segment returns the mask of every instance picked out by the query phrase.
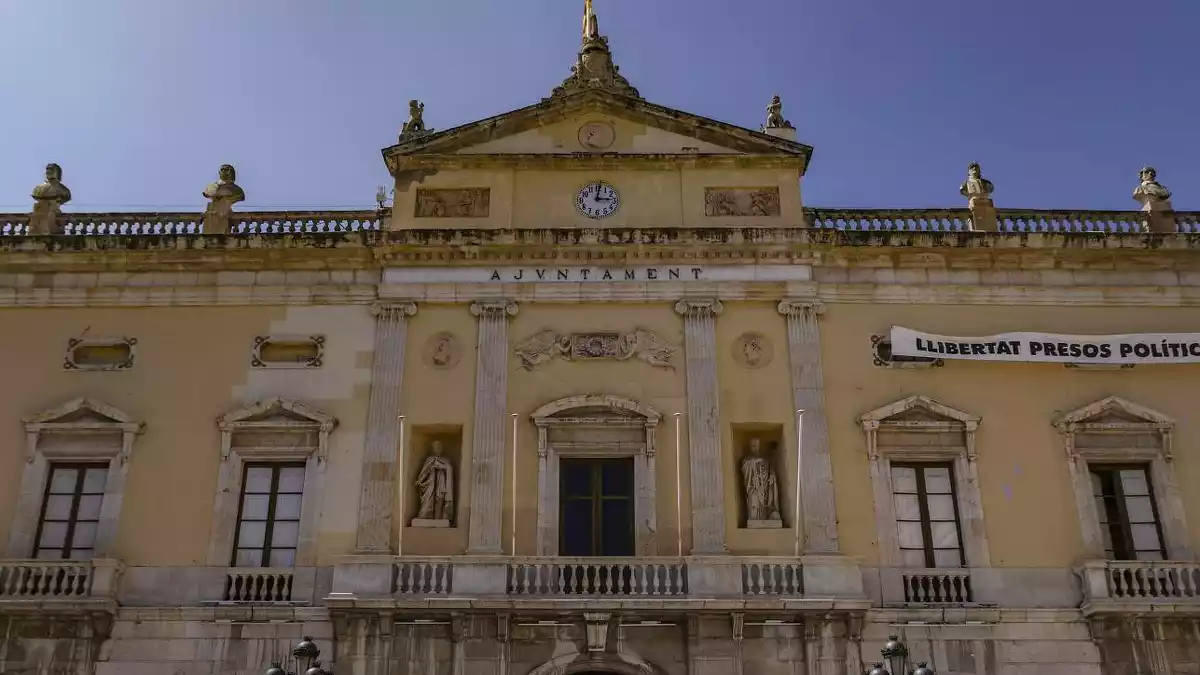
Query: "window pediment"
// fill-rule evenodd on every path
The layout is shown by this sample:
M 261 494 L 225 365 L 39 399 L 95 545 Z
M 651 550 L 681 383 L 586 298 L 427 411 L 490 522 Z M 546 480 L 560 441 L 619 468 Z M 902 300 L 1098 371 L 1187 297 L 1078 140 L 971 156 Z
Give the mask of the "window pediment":
M 224 431 L 245 430 L 269 428 L 284 430 L 291 427 L 301 431 L 306 428 L 316 428 L 327 433 L 333 430 L 337 423 L 337 419 L 305 404 L 290 400 L 276 397 L 228 413 L 219 418 L 218 425 Z
M 1072 433 L 1076 431 L 1143 432 L 1150 430 L 1169 431 L 1175 424 L 1175 420 L 1164 414 L 1116 396 L 1110 396 L 1064 414 L 1057 418 L 1052 424 L 1063 433 Z
M 905 428 L 918 429 L 924 427 L 930 430 L 943 430 L 948 427 L 958 426 L 973 431 L 981 421 L 980 417 L 944 404 L 925 396 L 915 395 L 876 409 L 862 415 L 859 422 L 866 428 L 878 428 L 885 425 Z
M 50 432 L 94 432 L 117 431 L 128 433 L 139 433 L 144 425 L 122 411 L 109 405 L 85 398 L 78 398 L 23 420 L 27 431 L 31 433 Z

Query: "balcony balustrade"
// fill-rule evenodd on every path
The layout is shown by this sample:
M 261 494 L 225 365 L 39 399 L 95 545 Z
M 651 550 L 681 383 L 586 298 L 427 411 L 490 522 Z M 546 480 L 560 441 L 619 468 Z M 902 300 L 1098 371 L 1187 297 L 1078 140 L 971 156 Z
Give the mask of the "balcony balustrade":
M 27 607 L 41 609 L 61 607 L 89 606 L 95 604 L 108 604 L 114 601 L 117 583 L 122 568 L 120 564 L 111 560 L 77 561 L 35 560 L 0 560 L 0 609 Z
M 906 570 L 901 573 L 903 584 L 905 602 L 909 604 L 942 605 L 962 605 L 974 602 L 969 569 L 954 568 L 952 569 L 934 569 Z
M 252 603 L 265 602 L 290 602 L 293 598 L 293 570 L 289 568 L 231 568 L 227 573 L 224 597 L 224 601 Z
M 1101 560 L 1087 562 L 1078 570 L 1083 580 L 1085 614 L 1114 610 L 1121 611 L 1140 610 L 1200 615 L 1200 563 L 1179 561 L 1116 561 Z
M 682 559 L 626 558 L 527 558 L 509 564 L 507 591 L 510 596 L 673 596 L 684 596 L 688 592 L 687 567 Z

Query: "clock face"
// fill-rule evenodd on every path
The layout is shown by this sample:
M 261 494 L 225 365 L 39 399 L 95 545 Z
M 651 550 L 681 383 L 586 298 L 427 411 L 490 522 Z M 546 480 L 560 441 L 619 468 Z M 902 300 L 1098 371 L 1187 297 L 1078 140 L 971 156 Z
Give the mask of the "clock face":
M 594 219 L 607 217 L 616 211 L 619 205 L 619 196 L 616 190 L 609 184 L 602 182 L 594 182 L 587 185 L 579 191 L 576 200 L 576 208 L 582 214 Z

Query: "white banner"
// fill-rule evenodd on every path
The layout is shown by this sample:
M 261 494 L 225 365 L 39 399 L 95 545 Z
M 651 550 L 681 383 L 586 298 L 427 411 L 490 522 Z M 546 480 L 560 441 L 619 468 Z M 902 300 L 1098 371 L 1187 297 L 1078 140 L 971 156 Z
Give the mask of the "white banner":
M 1067 335 L 1027 332 L 1015 332 L 982 337 L 957 337 L 929 334 L 895 326 L 891 330 L 891 351 L 893 355 L 930 358 L 990 361 L 1110 364 L 1200 363 L 1200 333 L 1190 333 L 1103 335 Z

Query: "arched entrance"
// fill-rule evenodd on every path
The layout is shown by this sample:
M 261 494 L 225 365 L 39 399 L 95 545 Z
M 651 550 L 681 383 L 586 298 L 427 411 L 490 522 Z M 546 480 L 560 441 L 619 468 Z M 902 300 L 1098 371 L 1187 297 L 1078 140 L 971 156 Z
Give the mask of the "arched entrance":
M 630 550 L 617 555 L 652 555 L 656 548 L 655 540 L 656 526 L 655 497 L 656 453 L 654 435 L 662 416 L 656 410 L 634 399 L 615 395 L 584 395 L 564 398 L 544 405 L 533 413 L 532 418 L 538 430 L 539 477 L 538 486 L 538 553 L 543 556 L 563 555 L 560 533 L 564 518 L 588 518 L 587 512 L 594 504 L 597 517 L 604 518 L 598 503 L 627 496 L 632 509 Z M 615 494 L 601 495 L 608 474 L 631 483 Z M 612 517 L 630 518 L 617 507 Z M 564 478 L 577 485 L 567 485 L 567 494 L 563 492 Z

